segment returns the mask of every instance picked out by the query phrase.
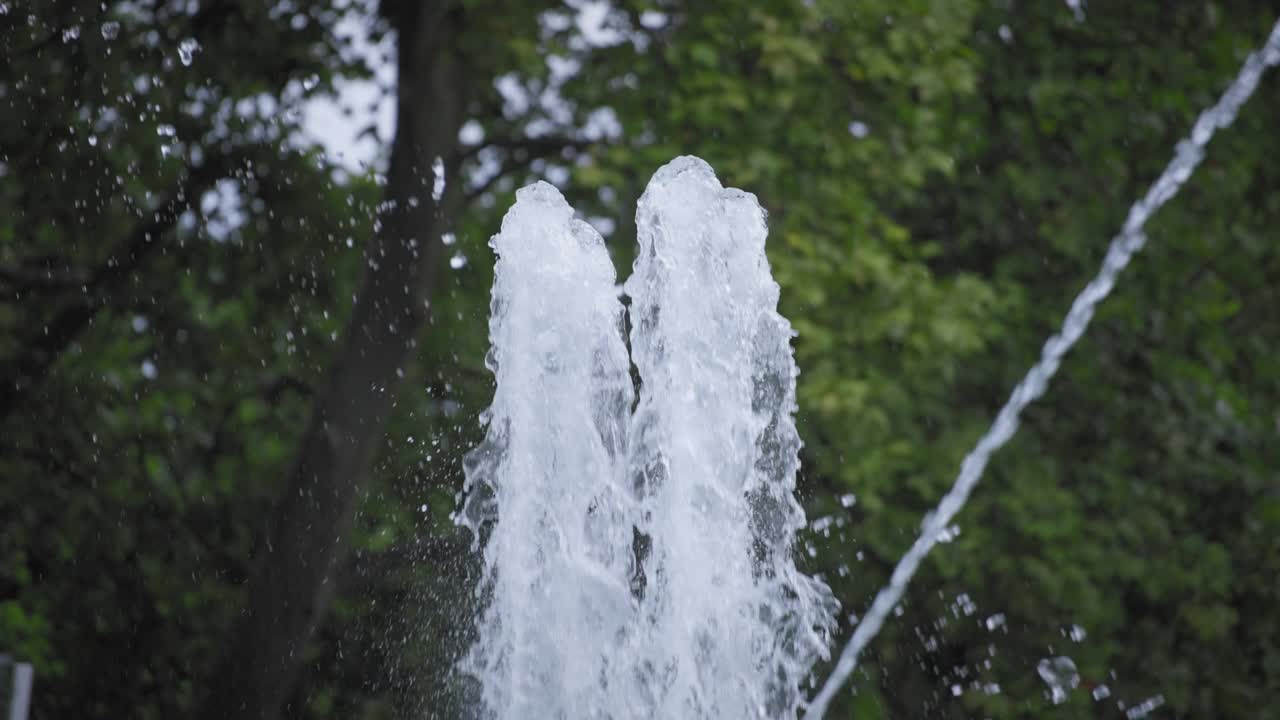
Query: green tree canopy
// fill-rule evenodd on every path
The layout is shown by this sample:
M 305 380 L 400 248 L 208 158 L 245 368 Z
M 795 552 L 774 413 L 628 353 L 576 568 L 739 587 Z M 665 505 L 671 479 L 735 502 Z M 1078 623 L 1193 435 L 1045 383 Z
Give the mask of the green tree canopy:
M 849 631 L 980 433 L 1098 263 L 1128 209 L 1276 19 L 1271 3 L 1094 3 L 1080 20 L 1064 2 L 619 0 L 595 5 L 464 0 L 416 4 L 8 2 L 0 7 L 0 493 L 0 649 L 37 665 L 36 717 L 179 717 L 235 705 L 234 690 L 208 695 L 228 657 L 251 657 L 245 613 L 277 604 L 271 573 L 306 601 L 297 632 L 269 622 L 262 642 L 298 668 L 278 689 L 290 718 L 466 717 L 469 687 L 451 668 L 471 632 L 471 540 L 452 525 L 462 452 L 478 440 L 477 414 L 493 390 L 483 364 L 492 258 L 485 244 L 521 184 L 549 178 L 605 233 L 622 276 L 634 252 L 634 203 L 652 171 L 678 153 L 705 157 L 728 184 L 755 192 L 770 213 L 770 259 L 797 336 L 807 563 L 836 589 Z M 1152 222 L 1145 250 L 959 519 L 953 540 L 935 551 L 832 717 L 1110 717 L 1158 696 L 1172 717 L 1273 717 L 1280 692 L 1280 480 L 1276 296 L 1280 80 L 1270 75 L 1182 194 Z M 305 103 L 371 71 L 369 61 L 396 65 L 398 128 L 381 164 L 365 173 L 337 165 L 300 130 Z M 1035 671 L 1042 657 L 1073 657 L 1083 684 L 1055 707 Z M 342 37 L 346 13 L 399 43 L 395 58 L 361 58 Z M 318 431 L 350 408 L 349 444 L 327 445 Z M 356 447 L 343 458 L 369 471 L 336 472 L 314 449 Z M 272 538 L 303 543 L 282 555 Z M 446 192 L 432 197 L 438 165 Z

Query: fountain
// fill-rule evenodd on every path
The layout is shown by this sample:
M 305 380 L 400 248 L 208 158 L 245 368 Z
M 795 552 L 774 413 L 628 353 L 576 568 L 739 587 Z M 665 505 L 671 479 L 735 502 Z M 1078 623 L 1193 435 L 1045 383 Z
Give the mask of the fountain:
M 754 195 L 722 187 L 709 166 L 698 158 L 682 157 L 658 170 L 638 203 L 637 223 L 640 252 L 626 290 L 632 300 L 632 356 L 644 385 L 632 423 L 631 476 L 643 503 L 641 531 L 649 548 L 642 568 L 649 582 L 641 601 L 645 633 L 638 648 L 648 667 L 663 674 L 644 678 L 651 697 L 645 717 L 792 717 L 801 698 L 797 690 L 813 661 L 824 655 L 835 604 L 826 585 L 800 574 L 793 561 L 792 541 L 806 520 L 793 495 L 800 443 L 793 421 L 796 370 L 790 349 L 791 325 L 775 311 L 779 294 L 765 256 L 766 218 Z
M 465 459 L 467 499 L 458 519 L 485 540 L 482 591 L 486 603 L 480 640 L 464 661 L 464 669 L 482 679 L 482 703 L 490 715 L 501 718 L 554 717 L 604 717 L 611 699 L 601 691 L 622 682 L 618 645 L 634 632 L 637 610 L 630 584 L 634 574 L 633 527 L 639 522 L 637 498 L 626 487 L 627 423 L 633 399 L 629 362 L 621 333 L 622 310 L 615 289 L 613 268 L 600 236 L 585 223 L 574 220 L 571 208 L 551 185 L 542 182 L 522 190 L 492 244 L 498 254 L 490 317 L 491 350 L 486 363 L 498 378 L 494 401 L 481 420 L 488 425 L 486 437 Z
M 708 164 L 693 157 L 678 158 L 656 172 L 637 207 L 640 254 L 624 290 L 631 300 L 630 355 L 624 341 L 624 312 L 604 243 L 551 186 L 541 182 L 521 190 L 492 245 L 498 254 L 491 309 L 489 366 L 498 379 L 494 402 L 483 416 L 487 437 L 466 459 L 466 498 L 458 517 L 484 548 L 479 637 L 461 667 L 479 682 L 482 716 L 493 718 L 692 718 L 821 717 L 927 556 L 975 488 L 990 457 L 1016 433 L 1021 411 L 1040 396 L 1131 258 L 1145 244 L 1144 223 L 1190 179 L 1215 131 L 1230 124 L 1269 66 L 1280 63 L 1280 21 L 1261 52 L 1253 54 L 1220 101 L 1202 114 L 1162 175 L 1131 210 L 1097 277 L 1087 285 L 988 431 L 964 460 L 959 476 L 856 628 L 831 676 L 809 704 L 801 690 L 816 660 L 827 658 L 837 604 L 825 584 L 798 571 L 792 546 L 805 517 L 793 494 L 800 442 L 793 423 L 796 371 L 789 344 L 792 329 L 776 311 L 778 292 L 764 254 L 765 214 L 752 194 L 722 188 Z M 1058 700 L 1079 684 L 1070 658 L 1053 658 L 1036 668 Z M 630 362 L 641 379 L 637 405 Z
M 791 325 L 775 311 L 779 292 L 765 259 L 765 214 L 753 195 L 721 186 L 708 164 L 683 156 L 657 171 L 640 201 L 637 220 L 641 252 L 625 289 L 631 300 L 631 354 L 641 382 L 636 408 L 614 272 L 599 235 L 579 220 L 556 190 L 543 182 L 521 190 L 492 245 L 498 254 L 491 310 L 489 366 L 498 378 L 494 401 L 484 416 L 487 438 L 466 458 L 466 500 L 458 517 L 484 546 L 480 638 L 462 664 L 479 681 L 485 714 L 497 718 L 795 717 L 801 702 L 800 686 L 815 660 L 826 656 L 836 603 L 826 585 L 796 569 L 792 544 L 805 516 L 793 495 L 800 443 L 793 421 L 796 368 L 790 351 Z

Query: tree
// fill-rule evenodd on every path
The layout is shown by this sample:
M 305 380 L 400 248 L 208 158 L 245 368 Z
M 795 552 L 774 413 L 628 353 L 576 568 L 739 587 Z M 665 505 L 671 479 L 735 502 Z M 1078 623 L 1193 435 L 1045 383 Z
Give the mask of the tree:
M 815 567 L 825 571 L 853 616 L 868 602 L 969 449 L 1092 271 L 1132 201 L 1158 173 L 1199 109 L 1214 101 L 1274 20 L 1269 9 L 1204 5 L 1168 13 L 1154 4 L 1091 9 L 1082 23 L 1066 5 L 817 3 L 736 5 L 617 3 L 605 23 L 618 34 L 608 47 L 576 45 L 573 25 L 561 21 L 543 48 L 580 68 L 559 90 L 576 111 L 568 124 L 580 127 L 606 105 L 620 125 L 615 141 L 569 163 L 567 189 L 586 215 L 624 216 L 614 237 L 620 258 L 629 256 L 630 226 L 617 198 L 635 198 L 652 169 L 676 153 L 696 152 L 712 162 L 728 182 L 754 190 L 770 210 L 772 261 L 797 338 L 810 512 L 818 518 Z M 1203 177 L 1152 226 L 1153 244 L 1126 282 L 1163 289 L 1139 302 L 1129 289 L 1111 301 L 1051 396 L 1032 413 L 1026 433 L 997 460 L 986 486 L 914 588 L 901 616 L 878 644 L 844 710 L 872 717 L 999 715 L 1050 711 L 1049 697 L 1035 670 L 1040 658 L 1073 655 L 1086 678 L 1061 712 L 1090 716 L 1158 698 L 1179 713 L 1232 714 L 1274 692 L 1272 633 L 1247 631 L 1268 596 L 1256 581 L 1274 575 L 1266 435 L 1273 424 L 1265 409 L 1273 383 L 1263 354 L 1275 325 L 1265 318 L 1273 254 L 1258 238 L 1271 211 L 1266 128 L 1276 81 L 1271 77 L 1231 132 L 1215 143 Z M 1171 316 L 1185 286 L 1203 293 Z M 1252 338 L 1245 347 L 1228 340 L 1246 328 Z M 1225 256 L 1218 248 L 1228 236 L 1240 238 Z M 1159 352 L 1134 337 L 1168 344 Z
M 354 266 L 333 239 L 364 226 L 358 211 L 335 214 L 343 199 L 311 152 L 290 146 L 301 104 L 325 79 L 361 70 L 340 57 L 333 10 L 317 5 L 293 13 L 228 3 L 146 7 L 60 1 L 33 5 L 6 3 L 0 17 L 3 102 L 12 121 L 0 133 L 0 265 L 5 266 L 0 350 L 3 486 L 0 537 L 0 638 L 38 663 L 37 715 L 170 717 L 185 714 L 237 597 L 222 580 L 240 574 L 252 539 L 249 522 L 277 486 L 270 478 L 287 459 L 288 428 L 305 405 L 316 357 L 324 357 L 343 294 L 333 279 Z M 319 199 L 316 213 L 299 211 Z
M 401 83 L 397 100 L 397 128 L 378 228 L 366 256 L 368 268 L 328 382 L 320 389 L 289 480 L 269 518 L 268 542 L 248 583 L 248 606 L 230 645 L 231 652 L 216 673 L 201 712 L 204 717 L 275 718 L 295 684 L 305 646 L 325 608 L 339 547 L 352 522 L 357 492 L 366 473 L 417 333 L 428 311 L 434 270 L 442 253 L 441 228 L 448 218 L 442 199 L 429 192 L 441 171 L 432 168 L 442 156 L 454 157 L 465 100 L 465 68 L 454 42 L 461 10 L 444 3 L 406 3 L 390 10 L 398 44 L 397 63 L 399 78 L 418 78 L 414 84 Z
M 484 245 L 519 185 L 546 176 L 607 235 L 622 275 L 633 251 L 632 204 L 651 172 L 676 153 L 698 153 L 770 209 L 770 258 L 796 329 L 811 566 L 830 580 L 849 615 L 859 613 L 1097 260 L 1128 206 L 1273 19 L 1264 4 L 1089 7 L 1082 23 L 1064 3 L 618 1 L 586 13 L 569 4 L 479 0 L 387 4 L 364 20 L 399 39 L 399 123 L 387 173 L 351 174 L 299 141 L 299 111 L 306 99 L 368 69 L 343 48 L 337 10 L 321 3 L 96 4 L 67 1 L 0 4 L 0 105 L 12 120 L 0 128 L 0 642 L 39 666 L 39 717 L 271 716 L 282 704 L 288 717 L 461 716 L 468 685 L 450 670 L 471 622 L 468 540 L 449 521 L 464 451 L 492 387 L 482 365 L 491 257 Z M 1157 695 L 1179 715 L 1263 714 L 1279 680 L 1274 621 L 1278 507 L 1274 492 L 1274 242 L 1275 77 L 1212 148 L 1199 176 L 1151 227 L 1151 244 L 959 521 L 957 538 L 935 553 L 834 717 L 1095 716 Z M 1034 670 L 1040 657 L 1070 654 L 1085 678 L 1064 707 L 1052 707 Z M 432 194 L 437 156 L 447 182 L 439 205 Z
M 1276 256 L 1272 248 L 1253 243 L 1276 206 L 1265 198 L 1275 174 L 1261 159 L 1271 152 L 1277 84 L 1271 76 L 1231 128 L 1213 141 L 1205 167 L 1149 228 L 1150 245 L 1137 262 L 1005 457 L 997 460 L 953 550 L 936 560 L 941 581 L 964 587 L 982 611 L 1005 613 L 994 664 L 1002 695 L 965 694 L 969 711 L 1010 713 L 1037 705 L 1037 679 L 1025 668 L 1050 653 L 1074 656 L 1088 685 L 1106 685 L 1111 697 L 1096 702 L 1087 687 L 1072 694 L 1063 716 L 1092 717 L 1159 696 L 1171 712 L 1184 716 L 1255 714 L 1276 691 L 1274 631 L 1259 608 L 1275 600 L 1256 580 L 1276 574 L 1266 478 L 1275 461 L 1263 438 L 1275 431 L 1268 405 L 1276 387 L 1264 353 L 1276 331 L 1266 308 Z M 968 386 L 965 397 L 1000 397 L 1093 269 L 1132 202 L 1158 174 L 1200 110 L 1214 101 L 1275 20 L 1273 7 L 1206 4 L 1166 13 L 1153 6 L 1093 7 L 1084 23 L 1047 8 L 994 8 L 981 21 L 985 71 L 978 96 L 959 111 L 974 125 L 958 142 L 956 179 L 935 187 L 913 228 L 918 236 L 938 238 L 945 248 L 936 266 L 965 268 L 991 278 L 1012 301 L 992 320 L 1004 327 L 987 380 Z M 940 632 L 942 651 L 974 662 L 983 627 Z M 922 607 L 920 622 L 938 610 Z

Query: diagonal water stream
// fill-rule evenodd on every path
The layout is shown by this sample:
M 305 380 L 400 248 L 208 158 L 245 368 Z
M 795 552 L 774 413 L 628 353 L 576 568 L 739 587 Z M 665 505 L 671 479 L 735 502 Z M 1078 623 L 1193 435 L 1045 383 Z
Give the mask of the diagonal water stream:
M 1097 305 L 1111 292 L 1117 277 L 1147 240 L 1142 231 L 1148 219 L 1180 190 L 1204 157 L 1204 148 L 1217 130 L 1231 125 L 1242 105 L 1250 98 L 1267 68 L 1280 63 L 1280 19 L 1263 47 L 1248 56 L 1239 74 L 1217 103 L 1200 114 L 1189 138 L 1179 142 L 1174 157 L 1143 198 L 1133 204 L 1120 234 L 1113 238 L 1100 271 L 1075 299 L 1064 321 L 1061 331 L 1046 341 L 1039 361 L 1031 367 L 1014 391 L 990 428 L 964 460 L 954 485 L 923 521 L 921 534 L 896 566 L 889 584 L 881 589 L 842 653 L 830 677 L 808 706 L 805 720 L 820 720 L 837 692 L 855 669 L 861 651 L 869 644 L 899 601 L 923 559 L 938 541 L 940 535 L 958 513 L 977 484 L 992 454 L 1005 444 L 1016 432 L 1022 410 L 1043 394 L 1065 355 L 1085 332 Z

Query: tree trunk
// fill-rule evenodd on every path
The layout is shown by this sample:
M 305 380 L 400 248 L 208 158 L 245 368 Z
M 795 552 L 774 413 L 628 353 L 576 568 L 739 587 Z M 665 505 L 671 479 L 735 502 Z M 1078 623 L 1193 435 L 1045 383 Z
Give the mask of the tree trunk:
M 241 718 L 264 720 L 277 717 L 299 676 L 305 648 L 325 610 L 342 541 L 351 526 L 358 493 L 392 407 L 393 394 L 417 333 L 427 319 L 432 277 L 443 251 L 439 240 L 446 214 L 433 198 L 433 160 L 453 156 L 463 115 L 463 67 L 455 51 L 460 22 L 459 12 L 447 3 L 408 1 L 390 10 L 398 35 L 398 76 L 397 121 L 380 227 L 366 255 L 366 273 L 341 348 L 327 381 L 320 389 L 288 480 L 270 518 L 248 583 L 246 608 L 229 638 L 229 647 L 213 674 L 199 716 L 206 719 Z

